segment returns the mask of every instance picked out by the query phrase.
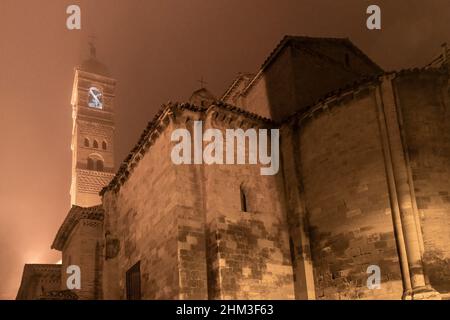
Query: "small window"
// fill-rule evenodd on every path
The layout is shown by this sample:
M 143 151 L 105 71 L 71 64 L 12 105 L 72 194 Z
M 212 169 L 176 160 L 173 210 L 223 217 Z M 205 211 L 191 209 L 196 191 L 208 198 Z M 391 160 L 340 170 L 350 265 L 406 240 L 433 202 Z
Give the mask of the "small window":
M 141 279 L 140 266 L 140 262 L 138 262 L 126 272 L 126 296 L 127 300 L 141 300 Z
M 90 143 L 88 138 L 85 138 L 84 141 L 84 146 L 86 147 L 90 147 Z
M 96 170 L 99 171 L 103 171 L 104 169 L 104 164 L 102 160 L 97 160 L 96 165 Z
M 94 140 L 93 144 L 93 148 L 94 148 L 98 149 L 99 147 L 97 140 Z
M 247 200 L 247 196 L 245 191 L 242 185 L 241 185 L 240 189 L 240 193 L 241 209 L 242 212 L 247 212 L 248 207 Z
M 87 170 L 100 171 L 100 172 L 104 171 L 104 161 L 100 156 L 93 154 L 94 155 L 90 155 L 87 160 Z
M 102 144 L 102 148 L 103 150 L 107 150 L 107 145 L 106 141 L 103 141 Z

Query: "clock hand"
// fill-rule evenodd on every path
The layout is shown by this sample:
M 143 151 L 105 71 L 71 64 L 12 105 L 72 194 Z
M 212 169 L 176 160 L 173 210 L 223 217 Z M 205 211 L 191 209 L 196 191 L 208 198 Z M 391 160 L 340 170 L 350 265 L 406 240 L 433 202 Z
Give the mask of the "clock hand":
M 99 99 L 95 93 L 92 88 L 90 89 L 89 90 L 90 94 L 92 95 L 99 105 L 101 103 Z

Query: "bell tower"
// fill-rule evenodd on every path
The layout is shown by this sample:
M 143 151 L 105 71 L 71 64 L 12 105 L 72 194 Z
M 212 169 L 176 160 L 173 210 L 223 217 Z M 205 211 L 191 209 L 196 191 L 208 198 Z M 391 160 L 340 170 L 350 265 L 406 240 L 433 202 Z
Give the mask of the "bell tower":
M 90 57 L 75 69 L 75 74 L 71 102 L 73 123 L 71 148 L 72 152 L 72 165 L 71 204 L 83 207 L 89 207 L 101 204 L 99 193 L 102 188 L 108 184 L 114 175 L 114 102 L 116 81 L 110 75 L 106 67 L 97 60 L 95 47 L 90 43 Z

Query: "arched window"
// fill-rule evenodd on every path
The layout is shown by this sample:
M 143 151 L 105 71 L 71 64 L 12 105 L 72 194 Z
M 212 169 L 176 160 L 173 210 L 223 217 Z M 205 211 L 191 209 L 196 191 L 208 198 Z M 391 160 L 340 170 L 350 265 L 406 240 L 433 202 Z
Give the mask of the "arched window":
M 104 164 L 102 160 L 97 160 L 96 165 L 96 170 L 99 171 L 103 171 L 104 169 Z
M 94 160 L 92 158 L 88 158 L 87 163 L 87 169 L 90 170 L 94 170 Z
M 93 148 L 97 148 L 97 150 L 99 146 L 97 140 L 94 140 L 93 144 Z
M 90 142 L 88 138 L 85 138 L 84 141 L 84 146 L 86 147 L 90 147 Z
M 103 141 L 102 144 L 102 148 L 103 150 L 107 150 L 107 145 L 106 141 Z
M 100 172 L 104 171 L 104 159 L 98 154 L 94 154 L 96 153 L 89 155 L 88 159 L 87 160 L 87 170 L 100 171 Z
M 243 186 L 241 184 L 240 189 L 240 193 L 241 211 L 243 212 L 247 212 L 248 209 L 247 196 Z

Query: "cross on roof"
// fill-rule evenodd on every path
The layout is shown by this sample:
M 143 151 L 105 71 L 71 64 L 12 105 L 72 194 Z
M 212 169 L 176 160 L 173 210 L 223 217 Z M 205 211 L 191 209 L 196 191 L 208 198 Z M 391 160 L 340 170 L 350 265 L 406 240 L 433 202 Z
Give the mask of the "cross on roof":
M 96 58 L 96 52 L 95 41 L 98 39 L 93 35 L 92 35 L 87 38 L 89 38 L 90 54 L 91 58 Z
M 205 84 L 206 84 L 208 83 L 204 81 L 203 77 L 202 76 L 200 80 L 197 81 L 200 83 L 201 87 L 201 89 L 204 89 L 205 88 Z

